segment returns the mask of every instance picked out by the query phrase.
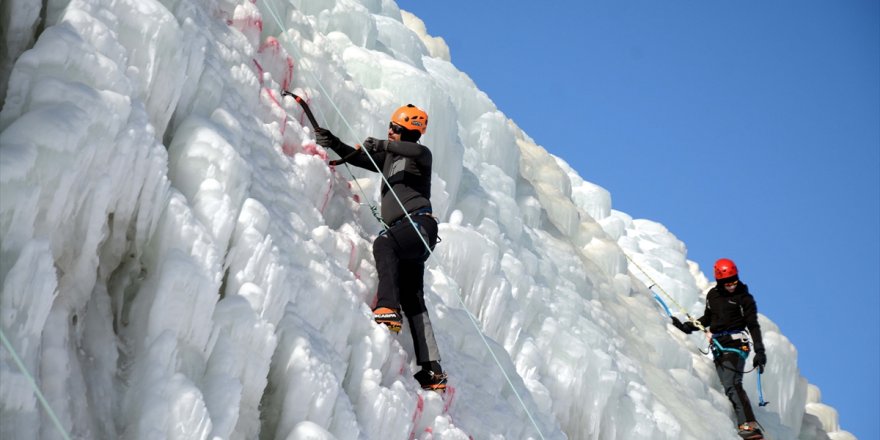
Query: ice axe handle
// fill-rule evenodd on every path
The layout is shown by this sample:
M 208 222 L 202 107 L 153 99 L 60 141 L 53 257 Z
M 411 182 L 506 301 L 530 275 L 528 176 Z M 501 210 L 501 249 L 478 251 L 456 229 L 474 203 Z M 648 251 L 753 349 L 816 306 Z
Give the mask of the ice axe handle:
M 300 105 L 303 109 L 306 115 L 314 129 L 319 129 L 320 127 L 315 118 L 310 108 L 304 99 L 297 95 L 287 90 L 284 90 L 281 92 L 282 96 L 290 96 L 294 98 Z
M 337 160 L 331 160 L 328 165 L 335 166 L 347 163 L 346 162 L 357 154 L 361 152 L 361 146 L 359 143 L 354 150 L 345 156 Z
M 759 406 L 762 407 L 768 406 L 770 402 L 764 400 L 762 383 L 761 378 L 762 374 L 759 370 L 757 381 L 757 382 L 759 397 Z
M 315 130 L 321 129 L 309 106 L 303 98 L 287 90 L 284 90 L 280 93 L 284 96 L 292 96 L 296 101 L 303 108 L 304 112 Z M 355 155 L 360 152 L 360 145 L 358 145 L 356 149 L 344 157 L 337 160 L 332 160 L 328 163 L 332 166 L 340 165 L 345 163 Z

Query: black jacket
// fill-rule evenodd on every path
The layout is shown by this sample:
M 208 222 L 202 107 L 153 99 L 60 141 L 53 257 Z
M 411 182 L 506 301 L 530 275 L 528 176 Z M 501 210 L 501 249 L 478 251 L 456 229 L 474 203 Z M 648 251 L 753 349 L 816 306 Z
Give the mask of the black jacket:
M 758 322 L 756 302 L 750 293 L 746 284 L 740 282 L 733 293 L 729 293 L 723 286 L 717 285 L 708 292 L 704 314 L 699 320 L 704 327 L 709 328 L 721 345 L 727 347 L 734 347 L 740 343 L 724 333 L 740 332 L 747 329 L 751 335 L 755 353 L 765 353 L 760 326 Z M 697 328 L 691 323 L 687 321 L 686 326 L 693 330 Z
M 376 168 L 367 156 L 368 153 L 378 166 L 408 212 L 413 212 L 424 208 L 431 209 L 430 195 L 431 191 L 432 153 L 428 148 L 418 143 L 403 141 L 381 141 L 387 146 L 385 150 L 368 152 L 363 148 L 346 161 L 355 166 L 375 172 Z M 405 214 L 384 181 L 381 191 L 381 215 L 384 222 L 389 225 L 402 218 Z M 346 157 L 355 150 L 350 146 L 339 142 L 330 147 L 341 157 Z

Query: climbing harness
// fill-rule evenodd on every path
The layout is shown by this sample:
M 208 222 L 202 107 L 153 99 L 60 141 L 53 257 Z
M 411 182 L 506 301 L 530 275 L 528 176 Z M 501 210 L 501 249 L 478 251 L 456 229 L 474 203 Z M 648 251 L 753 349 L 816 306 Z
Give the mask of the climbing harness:
M 456 295 L 462 309 L 468 317 L 472 325 L 510 387 L 514 395 L 532 424 L 538 435 L 542 440 L 545 438 L 536 420 L 526 405 L 524 400 L 514 385 L 513 381 L 489 343 L 476 318 L 468 309 L 460 293 Z M 377 164 L 370 154 L 365 154 L 394 198 L 403 211 L 406 219 L 417 232 L 419 227 L 415 222 L 411 213 L 407 212 L 406 208 Z M 355 131 L 345 118 L 342 112 L 330 97 L 331 95 L 323 86 L 319 78 L 312 73 L 315 83 L 347 127 L 353 134 Z M 284 29 L 279 15 L 272 0 L 266 0 L 265 5 L 279 28 Z M 432 256 L 433 252 L 424 235 L 418 234 L 428 254 Z M 289 45 L 295 55 L 303 59 L 296 47 Z M 303 106 L 304 102 L 299 98 L 298 102 Z M 388 229 L 384 222 L 379 218 L 380 222 Z
M 429 208 L 422 208 L 408 213 L 412 216 L 429 216 L 433 217 L 432 210 Z M 405 222 L 406 218 L 403 217 L 397 220 L 388 225 L 388 229 L 392 228 L 396 226 Z
M 749 338 L 745 336 L 740 336 L 746 331 L 724 331 L 711 334 L 713 343 L 712 348 L 713 354 L 717 353 L 716 357 L 725 352 L 734 353 L 744 360 L 748 358 L 751 342 Z M 731 336 L 732 338 L 741 340 L 743 344 L 741 349 L 730 347 L 725 347 L 721 345 L 717 338 L 719 336 Z
M 734 353 L 744 361 L 748 358 L 748 352 L 734 348 L 723 347 L 713 336 L 711 350 L 714 359 L 718 359 L 725 353 Z M 745 374 L 749 373 L 758 368 L 754 366 L 750 369 L 743 371 L 728 367 L 719 363 L 717 365 L 724 369 L 738 373 Z

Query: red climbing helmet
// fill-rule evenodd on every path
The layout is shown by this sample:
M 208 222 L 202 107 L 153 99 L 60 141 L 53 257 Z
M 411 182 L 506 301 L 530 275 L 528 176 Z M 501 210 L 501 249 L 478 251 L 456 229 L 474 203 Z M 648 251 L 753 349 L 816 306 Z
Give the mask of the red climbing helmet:
M 419 133 L 424 134 L 428 123 L 428 116 L 426 112 L 411 104 L 408 104 L 399 108 L 392 113 L 391 119 L 391 123 L 398 125 L 408 130 L 418 131 Z
M 715 279 L 718 280 L 726 279 L 738 276 L 738 270 L 735 264 L 731 259 L 723 258 L 716 261 L 714 268 Z

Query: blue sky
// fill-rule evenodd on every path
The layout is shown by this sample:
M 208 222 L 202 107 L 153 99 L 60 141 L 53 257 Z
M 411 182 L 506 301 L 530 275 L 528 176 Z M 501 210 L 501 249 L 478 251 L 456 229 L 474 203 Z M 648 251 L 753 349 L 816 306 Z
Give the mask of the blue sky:
M 507 116 L 546 149 L 570 163 L 585 179 L 610 190 L 614 209 L 662 223 L 688 246 L 688 257 L 709 273 L 716 258 L 733 258 L 757 299 L 760 311 L 775 321 L 798 349 L 800 373 L 822 390 L 822 401 L 839 410 L 841 426 L 863 440 L 880 438 L 880 242 L 880 2 L 873 0 L 779 0 L 770 2 L 626 1 L 519 2 L 446 0 L 442 2 L 402 0 L 397 4 L 424 20 L 430 34 L 446 39 L 455 66 L 470 76 Z

